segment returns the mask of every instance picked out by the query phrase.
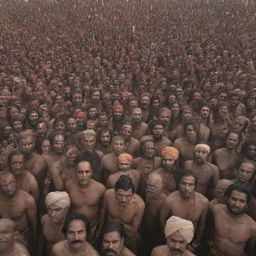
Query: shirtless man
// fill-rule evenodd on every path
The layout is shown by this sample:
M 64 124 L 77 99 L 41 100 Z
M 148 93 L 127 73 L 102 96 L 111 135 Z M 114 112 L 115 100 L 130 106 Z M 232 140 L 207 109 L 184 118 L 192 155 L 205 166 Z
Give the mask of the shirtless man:
M 43 256 L 45 255 L 50 256 L 50 253 L 54 244 L 60 241 L 65 239 L 63 232 L 62 234 L 62 229 L 68 212 L 71 204 L 69 196 L 67 192 L 61 191 L 57 191 L 55 192 L 51 192 L 46 196 L 45 201 L 47 212 L 41 219 L 42 231 L 39 241 L 37 255 Z M 44 246 L 46 241 L 46 249 Z M 46 250 L 46 255 L 45 252 L 45 248 Z
M 161 176 L 163 184 L 163 189 L 162 189 L 165 194 L 168 195 L 176 190 L 177 161 L 179 157 L 179 152 L 176 148 L 166 146 L 168 147 L 163 148 L 161 152 L 162 161 L 161 162 L 162 164 L 160 168 L 154 171 L 155 172 Z
M 160 168 L 161 164 L 161 157 L 157 156 L 156 155 L 155 148 L 154 144 L 152 140 L 145 140 L 141 145 L 142 156 L 139 157 L 134 159 L 133 162 L 132 167 L 140 171 L 140 176 L 139 195 L 143 198 L 145 197 L 146 183 L 146 179 L 148 174 L 154 170 Z
M 136 107 L 132 110 L 131 119 L 131 120 L 133 128 L 133 137 L 138 140 L 139 140 L 149 132 L 148 129 L 148 125 L 144 122 L 142 120 L 142 112 L 141 108 Z
M 18 240 L 25 244 L 29 249 L 33 250 L 33 245 L 35 244 L 37 235 L 37 212 L 36 203 L 34 199 L 31 195 L 26 192 L 19 189 L 17 183 L 13 174 L 6 172 L 0 172 L 0 218 L 9 218 L 13 220 L 15 224 L 15 229 L 19 234 Z
M 123 224 L 127 237 L 125 240 L 125 244 L 132 252 L 136 253 L 139 236 L 138 228 L 140 227 L 142 219 L 144 212 L 145 205 L 142 199 L 138 195 L 134 193 L 134 186 L 130 177 L 122 175 L 116 183 L 114 189 L 107 190 L 104 196 L 103 206 L 101 214 L 101 225 L 104 225 L 105 220 L 112 222 L 118 222 Z
M 5 218 L 1 218 L 0 221 L 0 255 L 3 256 L 28 256 L 30 255 L 26 248 L 21 244 L 16 242 L 15 241 L 15 224 L 11 219 Z
M 196 177 L 192 171 L 185 171 L 180 173 L 180 175 L 178 178 L 178 190 L 170 194 L 166 199 L 163 204 L 162 208 L 160 212 L 160 222 L 163 231 L 165 224 L 165 222 L 168 217 L 173 215 L 182 218 L 189 220 L 193 223 L 195 231 L 195 237 L 193 242 L 191 246 L 193 249 L 197 247 L 201 240 L 205 227 L 206 220 L 208 209 L 208 199 L 201 194 L 195 191 L 196 184 L 197 180 Z
M 52 175 L 53 184 L 55 188 L 55 189 L 60 191 L 64 190 L 65 183 L 75 175 L 76 169 L 76 163 L 75 161 L 78 155 L 79 151 L 77 145 L 72 143 L 69 143 L 65 145 L 64 155 L 60 160 L 56 162 L 51 166 L 50 171 Z
M 66 238 L 66 239 L 59 242 L 54 245 L 52 251 L 51 256 L 73 256 L 77 255 L 82 256 L 99 256 L 99 254 L 93 247 L 93 246 L 86 241 L 89 230 L 89 222 L 85 215 L 76 213 L 71 213 L 67 218 L 63 228 L 63 232 Z
M 166 221 L 165 228 L 164 232 L 167 244 L 165 245 L 161 245 L 154 248 L 151 253 L 151 256 L 195 256 L 194 254 L 187 250 L 188 243 L 189 244 L 190 244 L 193 238 L 194 234 L 194 227 L 192 222 L 175 216 L 172 216 Z
M 125 151 L 130 154 L 134 156 L 137 154 L 138 154 L 140 146 L 140 142 L 136 139 L 132 137 L 133 132 L 133 128 L 131 124 L 127 122 L 123 124 L 121 130 L 121 135 L 124 137 L 125 141 L 126 148 Z
M 21 190 L 25 191 L 33 196 L 36 201 L 38 201 L 39 197 L 39 191 L 38 184 L 33 174 L 24 169 L 24 163 L 25 159 L 23 154 L 20 150 L 16 150 L 11 152 L 8 156 L 8 163 L 10 172 L 13 173 L 16 179 L 17 184 Z
M 145 207 L 145 211 L 142 224 L 142 255 L 149 255 L 152 249 L 156 246 L 161 244 L 161 239 L 160 216 L 160 210 L 163 202 L 167 196 L 162 190 L 163 184 L 162 179 L 160 175 L 154 172 L 153 172 L 148 175 L 146 182 L 146 188 Z
M 137 191 L 140 183 L 140 173 L 138 170 L 132 169 L 131 168 L 133 158 L 130 154 L 126 153 L 122 153 L 118 156 L 119 166 L 119 171 L 115 173 L 110 175 L 108 178 L 106 185 L 109 188 L 114 188 L 115 184 L 121 175 L 126 175 L 130 177 L 131 178 L 135 188 L 135 191 Z
M 105 181 L 109 175 L 114 173 L 118 171 L 119 170 L 118 163 L 118 155 L 124 152 L 125 150 L 125 141 L 123 137 L 121 136 L 115 136 L 112 140 L 112 152 L 104 155 L 102 159 L 103 165 L 103 174 Z
M 65 187 L 69 195 L 71 200 L 72 210 L 77 213 L 81 213 L 86 215 L 90 223 L 91 229 L 89 236 L 89 241 L 94 244 L 96 241 L 96 233 L 98 225 L 99 211 L 101 205 L 101 201 L 103 197 L 105 190 L 105 186 L 98 182 L 92 179 L 92 169 L 90 163 L 82 159 L 77 162 L 76 175 L 71 179 L 66 182 Z
M 210 151 L 210 147 L 206 144 L 197 144 L 194 149 L 194 156 L 193 160 L 187 160 L 184 165 L 184 169 L 187 170 L 191 170 L 198 178 L 198 182 L 196 187 L 196 191 L 202 194 L 208 198 L 211 198 L 214 190 L 218 182 L 219 178 L 219 172 L 218 167 L 214 165 L 207 161 Z
M 160 155 L 160 153 L 163 148 L 172 144 L 172 141 L 167 138 L 168 137 L 163 136 L 165 127 L 164 122 L 157 119 L 153 119 L 155 120 L 150 121 L 149 125 L 149 129 L 150 129 L 152 135 L 144 136 L 141 139 L 141 143 L 146 140 L 150 139 L 153 140 L 154 144 L 155 144 L 155 148 L 157 155 Z
M 213 227 L 214 229 L 213 234 L 212 247 L 210 252 L 210 256 L 241 256 L 245 254 L 249 256 L 254 256 L 256 253 L 255 249 L 256 233 L 256 225 L 254 220 L 245 213 L 250 196 L 248 189 L 240 185 L 236 184 L 231 184 L 227 189 L 225 195 L 226 200 L 226 204 L 218 204 L 211 208 L 212 213 L 213 217 Z
M 102 251 L 102 255 L 105 256 L 136 256 L 129 249 L 124 246 L 124 238 L 125 234 L 123 226 L 119 223 L 113 222 L 110 222 L 106 223 L 103 230 Z

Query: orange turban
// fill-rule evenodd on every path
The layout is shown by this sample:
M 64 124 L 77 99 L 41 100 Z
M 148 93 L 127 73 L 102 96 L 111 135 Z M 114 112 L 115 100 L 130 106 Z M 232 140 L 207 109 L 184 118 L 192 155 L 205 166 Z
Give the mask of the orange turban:
M 132 155 L 131 155 L 127 153 L 121 153 L 118 157 L 118 159 L 121 163 L 121 161 L 125 161 L 132 162 L 133 158 Z
M 77 118 L 85 118 L 85 113 L 81 111 L 79 112 L 74 113 L 74 117 Z
M 123 105 L 116 103 L 118 104 L 114 104 L 112 107 L 113 110 L 123 110 L 124 109 Z
M 161 156 L 166 155 L 166 154 L 170 156 L 175 160 L 177 160 L 179 157 L 179 152 L 176 148 L 168 146 L 164 147 L 161 151 Z

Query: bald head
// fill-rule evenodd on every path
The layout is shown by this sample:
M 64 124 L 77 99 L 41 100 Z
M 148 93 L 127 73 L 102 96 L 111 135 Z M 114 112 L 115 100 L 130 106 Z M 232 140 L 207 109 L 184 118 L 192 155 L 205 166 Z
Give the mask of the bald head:
M 220 180 L 219 180 L 214 192 L 214 198 L 216 198 L 220 203 L 224 203 L 225 202 L 224 197 L 224 195 L 226 188 L 230 185 L 234 183 L 230 180 L 226 179 L 222 179 Z
M 146 191 L 147 195 L 159 195 L 161 193 L 163 185 L 162 184 L 162 179 L 160 175 L 156 173 L 153 172 L 149 174 L 146 183 Z
M 15 226 L 14 222 L 10 219 L 6 218 L 1 218 L 0 221 L 0 255 L 6 255 L 8 254 L 4 254 L 13 249 L 10 249 L 14 247 L 15 239 L 14 241 L 15 233 Z M 10 255 L 9 253 L 8 255 Z
M 3 227 L 6 228 L 8 228 L 8 230 L 13 231 L 15 230 L 15 224 L 11 219 L 7 218 L 0 218 L 0 229 L 1 231 Z

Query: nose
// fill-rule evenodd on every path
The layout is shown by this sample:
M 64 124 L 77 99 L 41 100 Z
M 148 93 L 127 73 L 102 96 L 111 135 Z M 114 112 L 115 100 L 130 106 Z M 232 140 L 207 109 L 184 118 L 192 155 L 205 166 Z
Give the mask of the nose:
M 76 233 L 75 233 L 74 237 L 75 235 L 75 240 L 79 240 L 79 235 L 80 234 Z

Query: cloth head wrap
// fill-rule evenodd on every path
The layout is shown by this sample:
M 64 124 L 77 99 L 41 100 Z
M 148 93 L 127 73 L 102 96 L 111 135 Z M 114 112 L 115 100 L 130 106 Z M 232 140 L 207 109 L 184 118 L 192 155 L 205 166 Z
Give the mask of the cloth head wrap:
M 123 105 L 116 103 L 118 104 L 114 104 L 112 107 L 113 110 L 124 110 L 124 109 Z
M 210 153 L 210 146 L 206 144 L 197 144 L 194 149 L 194 151 L 199 148 L 202 148 L 209 153 Z
M 188 244 L 192 241 L 194 234 L 194 227 L 192 222 L 175 216 L 171 216 L 166 222 L 165 229 L 165 235 L 166 239 L 169 235 L 171 235 L 177 231 L 182 235 Z
M 46 208 L 55 203 L 57 203 L 59 207 L 66 208 L 64 207 L 69 207 L 71 203 L 70 198 L 67 192 L 63 191 L 54 191 L 56 192 L 52 192 L 48 193 L 45 199 Z
M 174 160 L 177 160 L 179 157 L 179 152 L 175 147 L 171 147 L 168 146 L 164 147 L 161 151 L 161 156 L 167 155 L 171 156 Z
M 85 118 L 85 113 L 81 111 L 79 112 L 74 113 L 74 117 L 77 118 Z
M 122 153 L 118 156 L 118 160 L 121 162 L 122 161 L 127 161 L 131 163 L 133 159 L 132 155 L 131 155 L 127 153 Z

